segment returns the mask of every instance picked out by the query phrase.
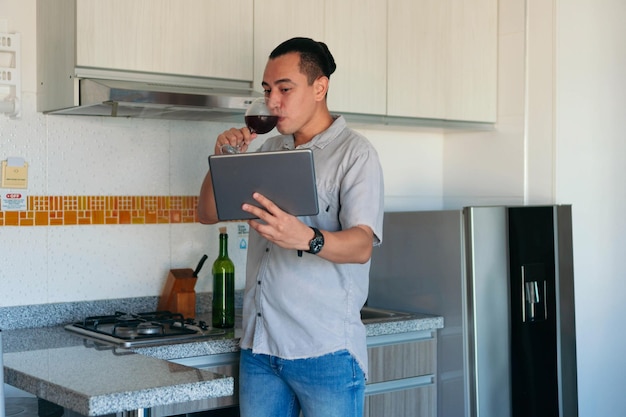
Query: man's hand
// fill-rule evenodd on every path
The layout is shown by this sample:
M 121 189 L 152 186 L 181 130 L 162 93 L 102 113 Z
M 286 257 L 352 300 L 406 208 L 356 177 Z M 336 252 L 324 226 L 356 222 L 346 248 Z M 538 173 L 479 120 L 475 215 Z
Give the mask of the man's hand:
M 242 209 L 247 212 L 251 213 L 261 221 L 249 220 L 248 224 L 263 237 L 273 243 L 285 249 L 304 250 L 309 250 L 309 243 L 315 234 L 311 228 L 296 217 L 283 211 L 270 200 L 259 193 L 254 193 L 253 198 L 263 207 L 261 208 L 248 204 L 243 204 Z M 333 232 L 321 230 L 325 241 L 323 249 L 316 256 L 337 263 L 365 263 L 370 259 L 373 245 L 373 233 L 370 227 L 362 225 L 358 225 L 348 229 Z
M 303 223 L 296 217 L 287 213 L 281 209 L 269 199 L 259 193 L 254 193 L 253 198 L 264 208 L 260 208 L 250 204 L 243 204 L 242 209 L 263 221 L 249 220 L 247 223 L 263 237 L 268 240 L 285 249 L 308 250 L 308 242 L 312 239 L 314 234 L 310 227 Z
M 247 126 L 242 128 L 232 128 L 224 132 L 217 137 L 214 152 L 217 155 L 222 154 L 222 146 L 228 144 L 237 149 L 241 153 L 246 152 L 250 143 L 257 137 L 257 133 L 251 133 Z
M 201 188 L 198 202 L 197 211 L 198 220 L 204 224 L 214 224 L 219 221 L 214 197 L 212 179 L 209 171 L 205 176 Z M 218 155 L 222 153 L 222 146 L 228 144 L 236 148 L 241 153 L 246 152 L 251 141 L 255 139 L 257 135 L 250 132 L 248 127 L 242 128 L 232 128 L 220 134 L 217 138 L 214 149 L 214 154 Z

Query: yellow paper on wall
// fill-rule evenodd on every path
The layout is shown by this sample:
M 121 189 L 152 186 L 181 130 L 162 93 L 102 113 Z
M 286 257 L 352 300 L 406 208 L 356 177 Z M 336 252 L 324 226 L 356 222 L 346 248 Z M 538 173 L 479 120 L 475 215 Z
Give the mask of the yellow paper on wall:
M 2 161 L 2 179 L 1 184 L 2 188 L 27 188 L 28 184 L 28 164 L 22 160 L 22 162 L 18 164 L 12 163 L 8 163 L 11 161 Z

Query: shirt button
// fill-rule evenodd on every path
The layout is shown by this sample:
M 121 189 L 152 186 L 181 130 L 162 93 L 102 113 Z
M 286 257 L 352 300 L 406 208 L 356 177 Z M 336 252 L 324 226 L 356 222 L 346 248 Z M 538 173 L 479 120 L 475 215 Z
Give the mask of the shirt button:
M 268 246 L 265 250 L 266 252 L 270 252 L 268 251 L 270 250 Z
M 260 280 L 257 282 L 259 286 L 260 284 L 261 286 L 261 281 Z
M 257 316 L 260 317 L 263 315 L 261 313 L 257 313 Z

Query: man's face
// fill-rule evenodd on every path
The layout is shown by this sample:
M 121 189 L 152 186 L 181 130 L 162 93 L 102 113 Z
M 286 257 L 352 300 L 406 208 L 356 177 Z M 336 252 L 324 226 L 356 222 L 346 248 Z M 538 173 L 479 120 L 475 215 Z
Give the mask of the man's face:
M 269 60 L 266 66 L 263 78 L 263 85 L 270 109 L 279 117 L 277 128 L 281 134 L 293 134 L 304 129 L 311 121 L 315 113 L 316 105 L 319 100 L 319 86 L 317 81 L 309 85 L 305 74 L 301 73 L 299 68 L 300 58 L 299 53 L 289 53 Z

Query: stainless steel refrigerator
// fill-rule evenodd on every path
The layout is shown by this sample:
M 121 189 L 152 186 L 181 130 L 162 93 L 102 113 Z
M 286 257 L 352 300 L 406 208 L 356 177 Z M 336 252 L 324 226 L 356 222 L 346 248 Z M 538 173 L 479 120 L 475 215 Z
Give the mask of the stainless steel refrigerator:
M 467 207 L 461 210 L 385 213 L 383 245 L 373 250 L 368 305 L 441 315 L 445 325 L 438 337 L 437 408 L 439 417 L 574 417 L 578 416 L 572 242 L 572 211 L 570 205 L 499 207 Z

